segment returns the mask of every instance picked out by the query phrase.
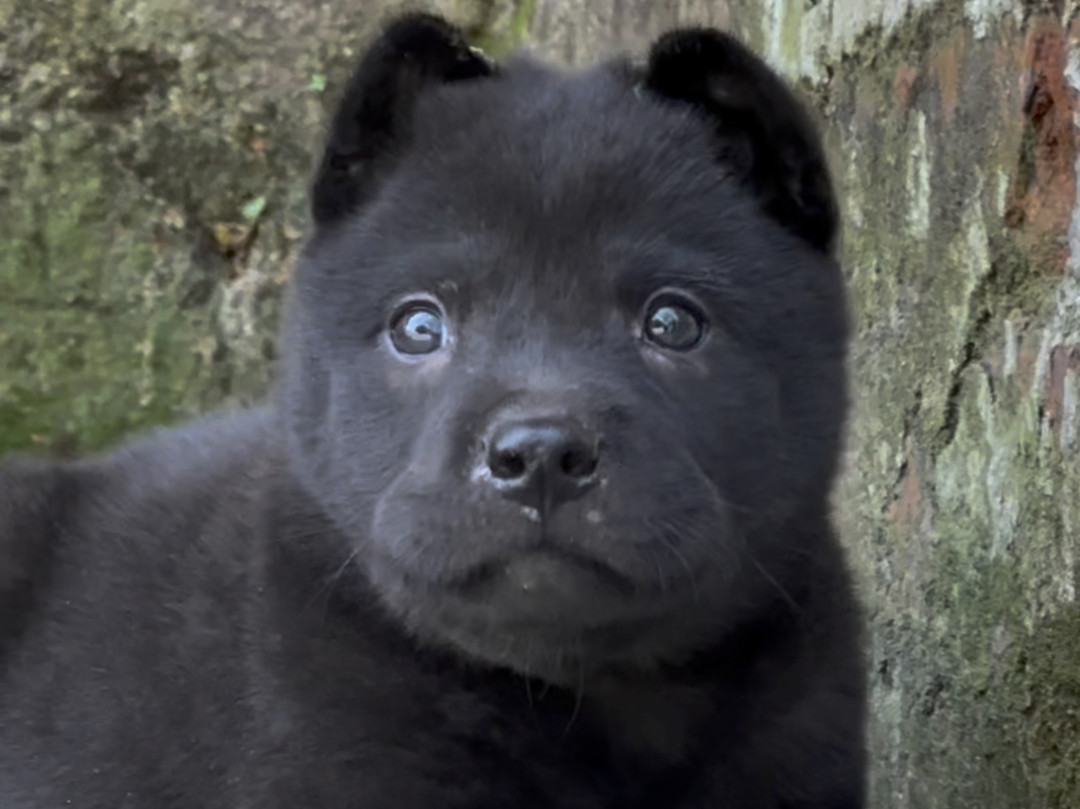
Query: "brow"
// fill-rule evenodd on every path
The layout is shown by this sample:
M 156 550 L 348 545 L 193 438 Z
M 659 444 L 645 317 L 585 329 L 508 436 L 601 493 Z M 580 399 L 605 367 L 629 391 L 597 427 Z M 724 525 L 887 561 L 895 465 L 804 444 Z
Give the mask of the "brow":
M 605 246 L 604 259 L 614 268 L 618 279 L 617 283 L 621 291 L 653 290 L 665 286 L 672 286 L 711 295 L 725 296 L 732 290 L 730 266 L 716 255 L 659 237 L 639 240 L 624 240 Z

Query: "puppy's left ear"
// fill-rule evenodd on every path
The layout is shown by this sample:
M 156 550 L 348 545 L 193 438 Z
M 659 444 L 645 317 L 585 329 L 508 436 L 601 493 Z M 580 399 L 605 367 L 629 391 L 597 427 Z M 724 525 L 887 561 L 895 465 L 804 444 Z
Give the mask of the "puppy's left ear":
M 489 77 L 496 71 L 493 63 L 467 44 L 463 32 L 440 17 L 422 13 L 407 13 L 391 21 L 365 52 L 353 74 L 334 115 L 320 165 L 310 188 L 312 215 L 317 227 L 327 226 L 362 208 L 376 193 L 387 174 L 408 145 L 411 132 L 411 118 L 419 98 L 434 86 Z
M 779 76 L 735 37 L 713 29 L 682 29 L 663 35 L 651 48 L 644 82 L 647 89 L 662 97 L 689 104 L 700 110 L 718 136 L 718 157 L 748 185 L 767 214 L 821 252 L 832 252 L 838 228 L 838 212 L 834 191 L 818 133 L 799 100 Z

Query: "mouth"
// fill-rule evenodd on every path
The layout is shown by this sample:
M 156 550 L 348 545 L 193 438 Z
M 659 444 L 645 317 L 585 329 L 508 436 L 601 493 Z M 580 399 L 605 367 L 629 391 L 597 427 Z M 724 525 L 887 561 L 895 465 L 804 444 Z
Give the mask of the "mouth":
M 615 597 L 624 598 L 632 597 L 636 589 L 630 579 L 603 561 L 575 551 L 546 544 L 538 548 L 481 564 L 449 583 L 450 588 L 468 599 L 510 598 L 523 601 L 547 601 L 564 603 L 568 601 L 587 601 L 594 602 L 598 599 Z

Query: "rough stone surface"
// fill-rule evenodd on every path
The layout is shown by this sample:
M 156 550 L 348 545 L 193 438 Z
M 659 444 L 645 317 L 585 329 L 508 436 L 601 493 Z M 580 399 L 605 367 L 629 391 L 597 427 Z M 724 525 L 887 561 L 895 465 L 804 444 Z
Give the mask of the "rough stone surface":
M 669 25 L 701 22 L 734 27 L 798 83 L 821 114 L 846 207 L 844 260 L 853 289 L 855 413 L 837 512 L 871 610 L 873 809 L 1074 809 L 1080 805 L 1080 214 L 1077 185 L 1080 42 L 1073 3 L 1002 0 L 461 0 L 431 4 L 468 24 L 484 47 L 498 54 L 521 41 L 573 65 L 621 48 L 638 48 Z M 360 42 L 392 3 L 290 0 L 0 0 L 0 384 L 0 447 L 79 453 L 110 443 L 122 433 L 261 394 L 269 379 L 280 290 L 305 224 L 304 185 L 323 115 Z

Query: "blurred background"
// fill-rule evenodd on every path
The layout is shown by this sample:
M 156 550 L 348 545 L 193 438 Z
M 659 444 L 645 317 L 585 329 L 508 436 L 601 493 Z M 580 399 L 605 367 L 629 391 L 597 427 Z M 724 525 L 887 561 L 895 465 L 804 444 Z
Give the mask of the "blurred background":
M 793 82 L 821 118 L 846 216 L 842 256 L 851 287 L 856 336 L 852 357 L 855 409 L 836 509 L 872 621 L 872 809 L 1077 809 L 1080 805 L 1080 437 L 1080 225 L 1076 177 L 1080 39 L 1076 0 L 449 0 L 424 4 L 448 15 L 495 57 L 522 45 L 569 66 L 627 49 L 638 52 L 668 26 L 704 23 L 734 29 Z M 305 194 L 326 114 L 366 38 L 401 3 L 372 0 L 0 0 L 0 452 L 18 450 L 63 456 L 87 454 L 141 429 L 259 398 L 271 379 L 282 290 L 307 225 Z

